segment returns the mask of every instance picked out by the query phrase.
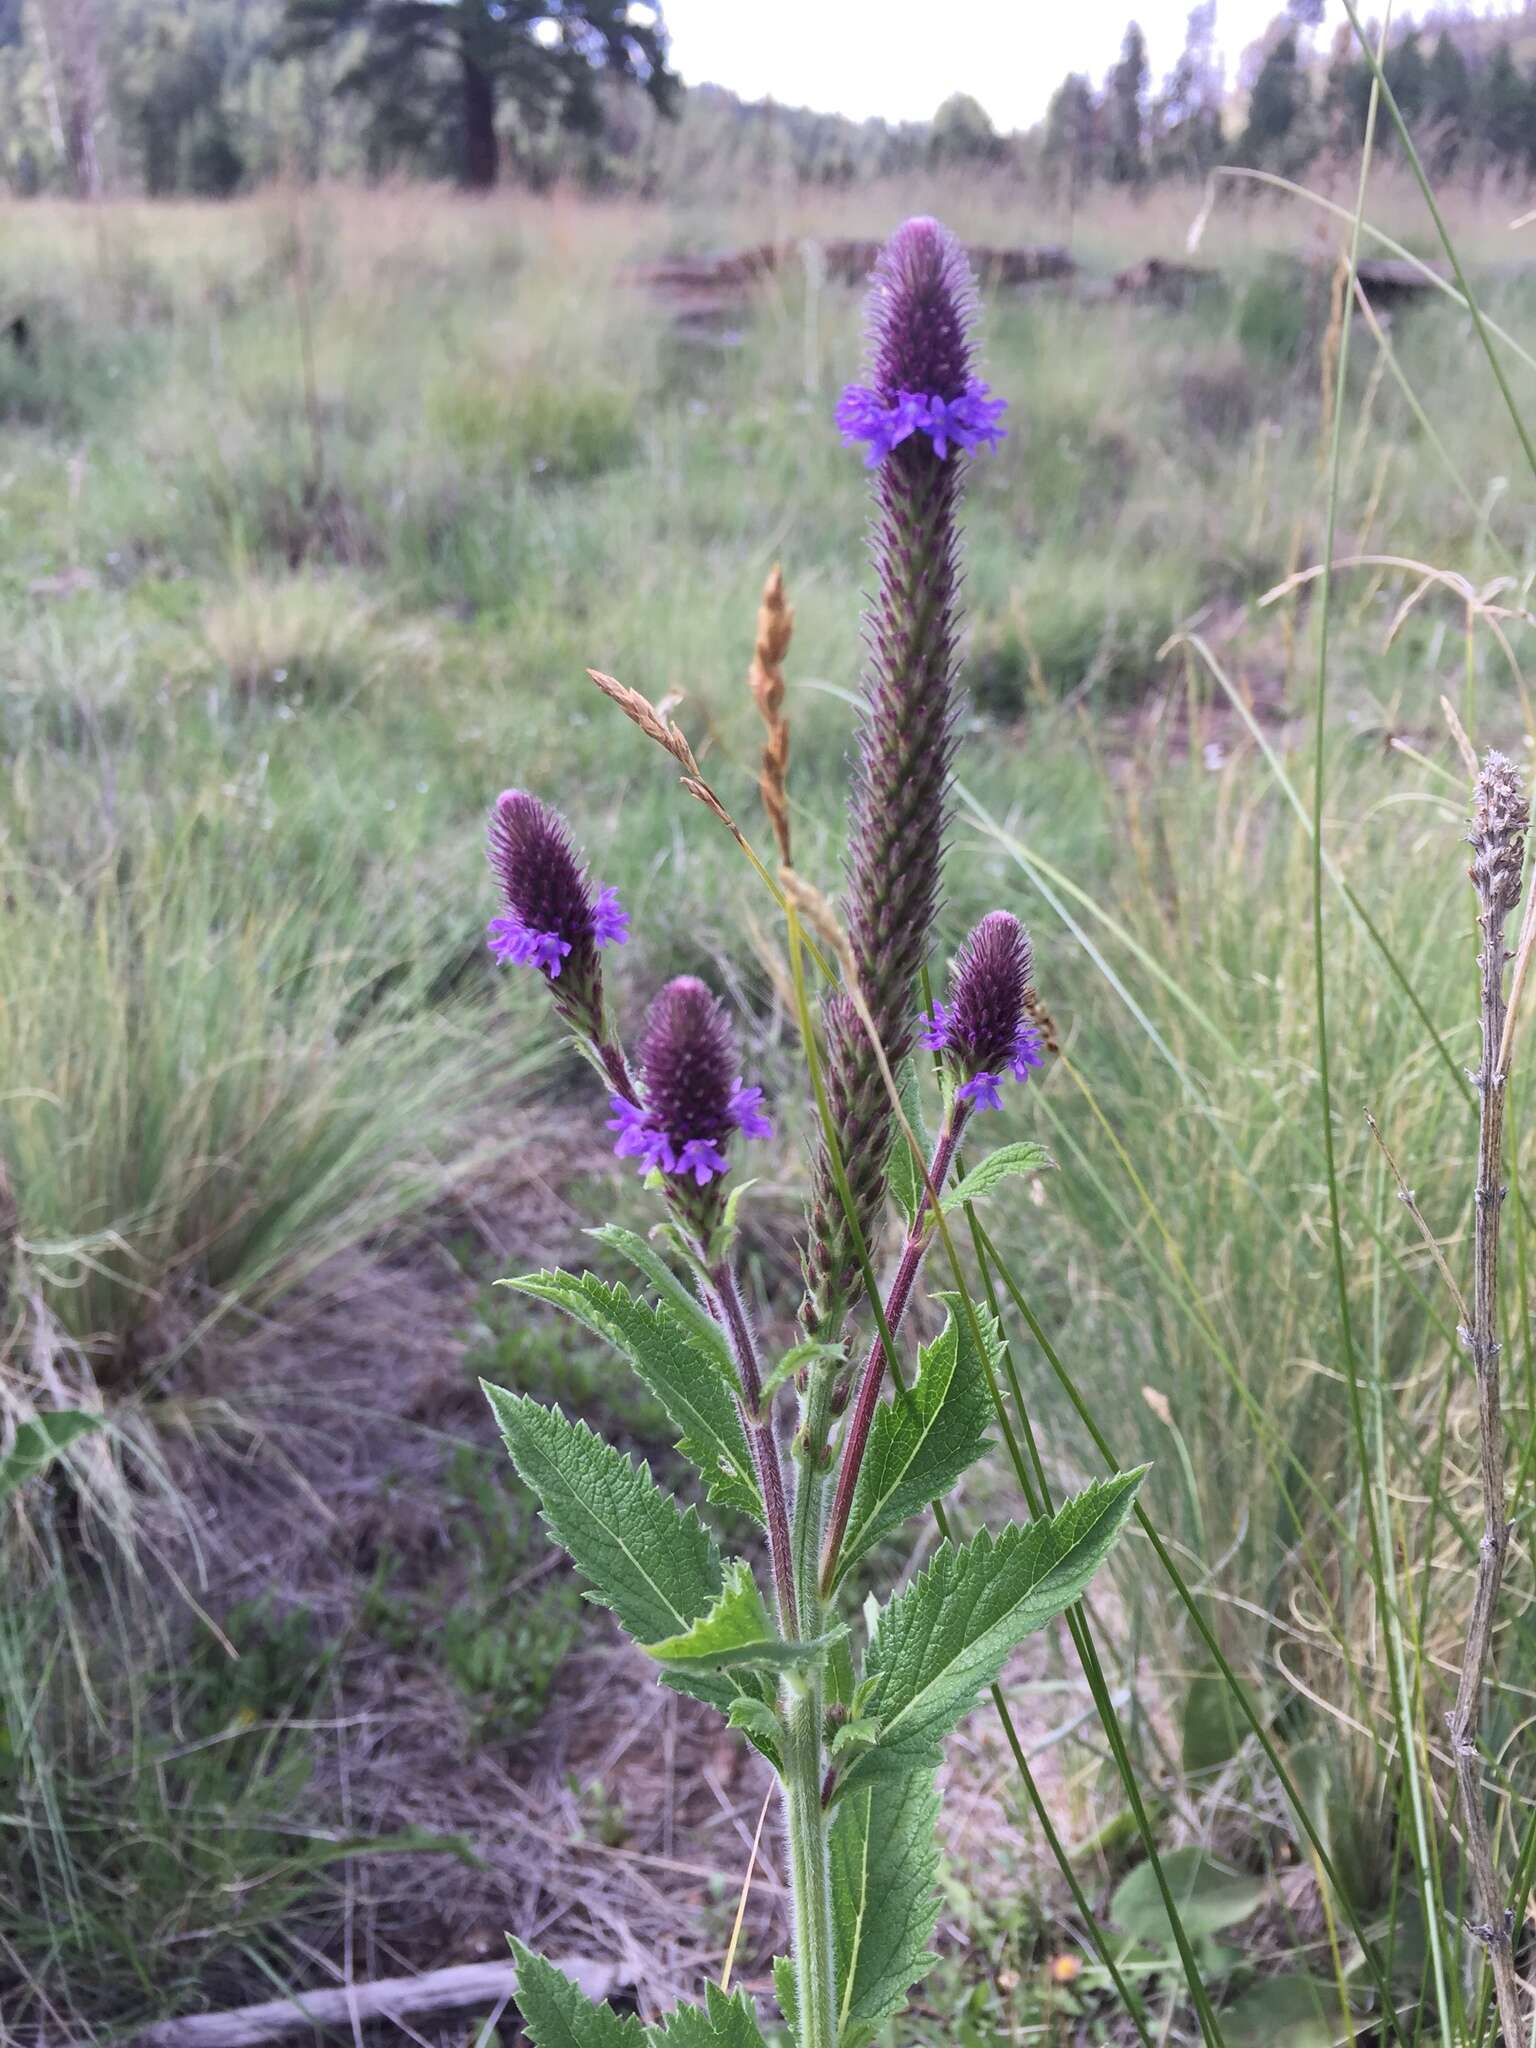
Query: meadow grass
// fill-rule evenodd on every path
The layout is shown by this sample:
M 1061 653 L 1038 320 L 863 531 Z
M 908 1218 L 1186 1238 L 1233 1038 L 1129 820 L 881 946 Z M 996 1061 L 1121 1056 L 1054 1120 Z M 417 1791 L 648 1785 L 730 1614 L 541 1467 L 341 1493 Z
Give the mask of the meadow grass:
M 1072 222 L 985 180 L 966 189 L 765 197 L 750 212 L 345 191 L 208 206 L 10 209 L 11 292 L 37 309 L 38 355 L 1 364 L 0 730 L 10 772 L 0 811 L 8 943 L 0 954 L 0 1152 L 18 1209 L 3 1428 L 64 1397 L 112 1416 L 8 1521 L 0 1871 L 23 1906 L 0 1957 L 22 2023 L 105 2027 L 264 1990 L 337 1925 L 295 1838 L 314 1760 L 290 1722 L 313 1718 L 335 1651 L 278 1606 L 198 1618 L 197 1587 L 169 1584 L 187 1361 L 206 1390 L 255 1320 L 307 1298 L 344 1254 L 382 1260 L 446 1193 L 516 1145 L 530 1099 L 561 1125 L 587 1117 L 515 985 L 498 984 L 481 951 L 480 817 L 514 780 L 561 804 L 646 933 L 645 976 L 708 969 L 736 998 L 790 1136 L 809 1114 L 767 898 L 719 828 L 583 678 L 596 665 L 677 708 L 710 776 L 750 826 L 757 723 L 744 683 L 758 588 L 777 559 L 797 612 L 789 670 L 797 865 L 836 883 L 862 569 L 862 477 L 826 420 L 858 353 L 858 300 L 789 264 L 722 337 L 691 335 L 620 270 L 630 260 L 807 232 L 876 234 L 921 203 L 988 243 L 1071 238 L 1092 278 L 1144 253 L 1179 254 L 1200 194 L 1098 204 Z M 1030 921 L 1064 1057 L 1018 1115 L 1058 1160 L 1020 1202 L 985 1214 L 1023 1402 L 1053 1488 L 1099 1469 L 1058 1368 L 1123 1463 L 1154 1459 L 1147 1513 L 1192 1590 L 1182 1603 L 1137 1544 L 1098 1645 L 1167 1848 L 1196 1844 L 1273 1877 L 1269 1915 L 1245 1954 L 1198 1950 L 1218 2034 L 1264 1969 L 1367 1993 L 1347 1921 L 1369 1930 L 1414 2038 L 1476 2037 L 1440 1719 L 1475 1565 L 1475 1458 L 1453 1316 L 1363 1117 L 1371 1111 L 1454 1266 L 1464 1270 L 1476 1121 L 1462 1072 L 1476 1058 L 1473 908 L 1458 852 L 1469 790 L 1438 703 L 1527 763 L 1523 614 L 1494 623 L 1442 586 L 1397 618 L 1419 572 L 1365 559 L 1333 577 L 1324 762 L 1333 1162 L 1367 1460 L 1352 1432 L 1322 1132 L 1309 901 L 1315 586 L 1259 601 L 1324 550 L 1333 228 L 1302 202 L 1222 187 L 1198 254 L 1221 278 L 1180 310 L 1090 293 L 996 294 L 983 320 L 990 380 L 1013 401 L 1011 440 L 976 472 L 968 522 L 972 702 L 944 931 L 1001 902 Z M 1430 303 L 1354 340 L 1337 434 L 1336 553 L 1446 567 L 1519 612 L 1532 487 L 1459 313 Z M 1039 1894 L 998 1927 L 971 1901 L 994 1972 L 963 1991 L 982 2042 L 1037 2024 L 1113 2030 L 1095 1963 L 1054 2017 L 997 1989 L 1084 1930 L 1036 1843 L 1021 1882 Z M 1073 1739 L 1082 1885 L 1105 1923 L 1134 1832 L 1103 1736 Z M 1490 317 L 1526 334 L 1532 287 L 1507 265 L 1511 207 L 1491 191 L 1450 206 Z M 1532 1685 L 1517 1573 L 1490 1732 L 1519 1834 L 1530 1795 L 1517 1746 Z M 1511 1229 L 1507 1352 L 1519 1522 L 1534 1480 L 1525 1231 Z M 482 1587 L 506 1564 L 492 1543 L 445 1657 L 488 1727 L 504 1684 Z M 1296 1888 L 1315 1846 L 1221 1682 L 1197 1617 L 1240 1678 L 1340 1879 Z M 1170 1941 L 1118 1935 L 1159 2030 L 1198 2031 Z M 1371 218 L 1426 257 L 1433 227 L 1397 179 L 1372 196 Z M 240 1636 L 272 1697 L 230 1700 L 208 1626 Z M 801 1191 L 772 1170 L 757 1199 L 765 1278 Z M 517 1685 L 540 1692 L 569 1635 L 557 1604 Z M 1516 1072 L 1511 1201 L 1536 1189 Z M 208 1785 L 163 1759 L 190 1732 L 222 1774 Z M 165 1854 L 120 1884 L 115 1840 Z M 376 1594 L 363 1636 L 411 1630 Z M 573 1358 L 566 1400 L 602 1398 Z M 626 1008 L 650 992 L 619 962 Z

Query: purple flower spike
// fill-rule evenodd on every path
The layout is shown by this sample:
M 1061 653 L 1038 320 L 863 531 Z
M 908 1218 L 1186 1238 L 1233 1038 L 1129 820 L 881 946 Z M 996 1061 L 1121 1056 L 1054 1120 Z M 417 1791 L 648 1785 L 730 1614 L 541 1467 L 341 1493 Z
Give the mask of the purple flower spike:
M 915 1043 L 911 993 L 930 947 L 950 811 L 949 791 L 960 624 L 959 510 L 969 464 L 949 458 L 954 447 L 979 446 L 997 430 L 978 379 L 972 339 L 977 299 L 964 249 L 937 221 L 915 218 L 895 232 L 874 268 L 867 310 L 867 364 L 863 381 L 845 393 L 838 420 L 846 435 L 868 442 L 871 455 L 873 596 L 863 625 L 867 650 L 851 804 L 844 920 L 873 1029 L 891 1065 L 898 1065 Z M 847 994 L 836 992 L 824 1004 L 827 1091 L 853 1200 L 851 1224 L 825 1147 L 814 1166 L 804 1322 L 809 1333 L 836 1338 L 862 1289 L 857 1239 L 874 1248 L 884 1203 L 884 1166 L 894 1125 L 881 1066 L 862 1018 Z M 936 405 L 945 454 L 939 454 L 932 423 Z M 923 415 L 909 426 L 914 399 Z
M 969 1103 L 973 1108 L 981 1110 L 1000 1110 L 1003 1105 L 1000 1090 L 1000 1077 L 981 1070 L 956 1090 L 958 1099 Z
M 539 799 L 519 790 L 506 790 L 496 801 L 489 824 L 488 857 L 506 903 L 506 915 L 491 920 L 486 931 L 491 952 L 500 963 L 534 967 L 546 977 L 561 1016 L 579 1036 L 601 1046 L 605 1038 L 602 978 L 597 948 L 624 940 L 628 921 L 612 888 L 594 894 L 584 862 L 576 850 L 565 822 Z
M 956 1098 L 980 1110 L 1001 1108 L 1000 1082 L 1005 1071 L 1021 1082 L 1044 1062 L 1042 1036 L 1028 1018 L 1033 962 L 1031 940 L 1021 923 L 1012 914 L 998 911 L 987 915 L 966 939 L 951 971 L 949 1004 L 934 1006 L 934 1020 L 923 1034 L 924 1042 L 944 1054 L 949 1068 L 960 1077 Z
M 761 1109 L 763 1090 L 745 1085 L 739 1075 L 734 1034 L 724 1008 L 701 981 L 683 976 L 667 984 L 653 1003 L 639 1050 L 640 1101 L 616 1093 L 610 1096 L 616 1155 L 637 1159 L 642 1174 L 658 1170 L 667 1176 L 674 1205 L 702 1239 L 719 1219 L 721 1205 L 716 1195 L 701 1201 L 695 1192 L 710 1186 L 729 1171 L 727 1148 L 737 1130 L 749 1138 L 770 1136 L 773 1128 Z

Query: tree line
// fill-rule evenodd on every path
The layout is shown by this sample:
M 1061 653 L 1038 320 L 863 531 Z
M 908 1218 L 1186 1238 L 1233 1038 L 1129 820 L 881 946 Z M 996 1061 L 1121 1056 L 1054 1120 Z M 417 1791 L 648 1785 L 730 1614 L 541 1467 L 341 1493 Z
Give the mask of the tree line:
M 1374 71 L 1345 24 L 1325 54 L 1312 47 L 1324 0 L 1292 0 L 1245 57 L 1239 95 L 1230 95 L 1215 44 L 1216 0 L 1204 0 L 1191 11 L 1182 55 L 1160 89 L 1153 89 L 1144 36 L 1134 20 L 1126 30 L 1118 60 L 1098 91 L 1081 73 L 1067 77 L 1052 98 L 1040 139 L 1039 164 L 1048 181 L 1077 189 L 1095 181 L 1134 187 L 1165 176 L 1199 177 L 1220 161 L 1296 175 L 1321 158 L 1344 156 L 1359 146 L 1366 120 Z M 1536 71 L 1518 61 L 1508 31 L 1491 39 L 1486 22 L 1442 20 L 1432 33 L 1408 23 L 1390 40 L 1381 68 L 1429 169 L 1441 179 L 1459 174 L 1524 182 L 1536 174 Z M 1377 146 L 1388 156 L 1398 147 L 1394 128 L 1383 118 Z
M 716 86 L 682 89 L 671 65 L 662 0 L 648 7 L 629 0 L 0 0 L 0 180 L 16 192 L 122 190 L 219 196 L 275 178 L 426 176 L 485 188 L 506 177 L 536 187 L 557 181 L 646 194 L 801 184 L 850 185 L 931 167 L 993 167 L 1072 198 L 1095 182 L 1135 189 L 1164 178 L 1200 178 L 1217 162 L 1238 162 L 1293 175 L 1359 144 L 1372 72 L 1344 29 L 1326 51 L 1316 41 L 1324 0 L 1290 0 L 1228 80 L 1217 40 L 1217 0 L 1198 0 L 1173 69 L 1154 82 L 1141 27 L 1128 25 L 1118 58 L 1101 81 L 1076 72 L 1060 83 L 1043 121 L 1027 133 L 1000 134 L 975 98 L 956 93 L 926 122 L 865 121 L 742 99 Z M 1395 33 L 1384 60 L 1388 80 L 1435 175 L 1524 181 L 1536 174 L 1536 10 L 1520 21 L 1438 20 Z

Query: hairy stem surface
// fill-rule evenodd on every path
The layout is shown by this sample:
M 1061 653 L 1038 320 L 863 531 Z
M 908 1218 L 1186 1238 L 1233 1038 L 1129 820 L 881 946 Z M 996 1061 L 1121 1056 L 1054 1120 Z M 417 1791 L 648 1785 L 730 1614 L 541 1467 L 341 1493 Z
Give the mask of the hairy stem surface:
M 834 1580 L 839 1553 L 851 1511 L 857 1481 L 888 1363 L 884 1338 L 877 1334 L 862 1372 L 843 1447 L 829 1524 L 822 1554 L 820 1586 L 824 1598 Z M 886 1304 L 886 1323 L 893 1340 L 903 1320 L 922 1261 L 933 1233 L 929 1228 L 929 1211 L 925 1204 L 916 1217 L 906 1239 Z M 957 1102 L 936 1145 L 927 1180 L 933 1191 L 941 1192 L 966 1122 L 966 1107 Z
M 835 1960 L 832 1922 L 827 1820 L 822 1804 L 822 1690 L 819 1676 L 806 1675 L 786 1682 L 786 1732 L 784 1750 L 784 1797 L 794 1921 L 794 1967 L 799 2010 L 798 2048 L 836 2048 L 838 2034 Z
M 1519 893 L 1519 852 L 1513 854 L 1514 885 L 1510 887 L 1491 836 L 1481 842 L 1475 829 L 1473 878 L 1478 889 L 1483 946 L 1480 954 L 1482 1062 L 1476 1080 L 1480 1101 L 1479 1137 L 1474 1208 L 1474 1288 L 1470 1328 L 1462 1332 L 1476 1372 L 1484 1523 L 1470 1619 L 1455 1703 L 1448 1717 L 1469 1862 L 1480 1921 L 1474 1930 L 1488 1954 L 1505 2048 L 1524 2048 L 1526 2037 L 1505 1896 L 1498 1882 L 1486 1811 L 1480 1740 L 1481 1695 L 1508 1546 L 1498 1334 L 1499 1219 L 1506 1190 L 1500 1177 L 1507 1074 L 1498 1065 L 1506 1018 L 1504 925 Z
M 716 1300 L 717 1317 L 725 1332 L 740 1379 L 742 1416 L 765 1509 L 771 1564 L 774 1578 L 781 1631 L 787 1640 L 796 1640 L 801 1633 L 790 1528 L 781 1456 L 770 1418 L 762 1413 L 763 1381 L 755 1337 L 736 1275 L 729 1262 L 722 1262 L 709 1273 Z

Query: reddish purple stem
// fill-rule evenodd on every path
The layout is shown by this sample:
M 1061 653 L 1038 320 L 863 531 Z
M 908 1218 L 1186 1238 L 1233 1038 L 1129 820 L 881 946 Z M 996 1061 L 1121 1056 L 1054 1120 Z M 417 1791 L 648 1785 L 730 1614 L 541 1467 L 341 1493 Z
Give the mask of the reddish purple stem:
M 829 1595 L 888 1361 L 883 1337 L 877 1332 L 859 1382 L 845 1437 L 822 1560 L 821 1589 L 824 1598 Z M 905 1314 L 932 1233 L 927 1227 L 929 1206 L 925 1200 L 908 1233 L 885 1306 L 886 1327 L 894 1341 Z M 936 1146 L 926 1180 L 935 1198 L 941 1193 L 968 1114 L 967 1104 L 957 1101 Z
M 762 1384 L 756 1342 L 734 1270 L 726 1261 L 711 1270 L 710 1277 L 716 1298 L 717 1317 L 726 1333 L 741 1382 L 743 1423 L 748 1437 L 764 1506 L 781 1629 L 787 1641 L 797 1641 L 799 1632 L 788 1512 L 780 1454 L 770 1418 L 761 1414 Z

